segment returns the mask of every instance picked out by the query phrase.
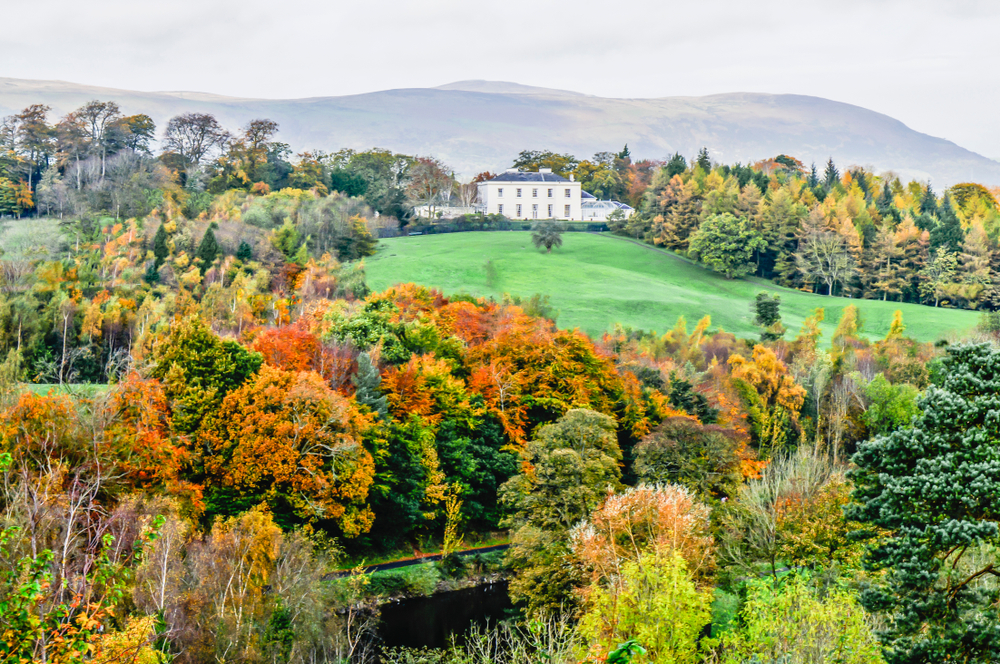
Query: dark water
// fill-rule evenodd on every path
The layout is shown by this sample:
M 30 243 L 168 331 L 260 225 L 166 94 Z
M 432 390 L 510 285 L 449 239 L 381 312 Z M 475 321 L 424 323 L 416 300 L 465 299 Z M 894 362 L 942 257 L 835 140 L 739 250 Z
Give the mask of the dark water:
M 507 612 L 512 606 L 508 595 L 506 582 L 492 584 L 437 594 L 433 596 L 408 599 L 382 606 L 379 634 L 385 647 L 431 647 L 438 648 L 448 646 L 450 636 L 463 634 L 474 624 L 484 625 L 488 622 L 493 623 L 507 617 Z

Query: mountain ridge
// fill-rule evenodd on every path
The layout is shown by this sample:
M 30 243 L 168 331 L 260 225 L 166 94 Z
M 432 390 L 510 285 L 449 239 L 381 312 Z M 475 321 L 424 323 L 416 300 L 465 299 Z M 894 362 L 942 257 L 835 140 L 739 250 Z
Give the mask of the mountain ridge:
M 627 142 L 634 157 L 663 159 L 677 151 L 690 158 L 704 145 L 720 163 L 751 162 L 784 153 L 820 166 L 831 156 L 842 170 L 854 164 L 894 172 L 903 178 L 930 181 L 939 189 L 965 180 L 1000 186 L 1000 164 L 947 140 L 912 130 L 899 120 L 856 105 L 807 95 L 741 92 L 650 98 L 609 98 L 498 81 L 459 81 L 432 88 L 401 88 L 348 95 L 285 99 L 230 97 L 197 91 L 143 92 L 54 81 L 0 78 L 0 116 L 15 113 L 32 103 L 45 103 L 53 108 L 53 119 L 94 98 L 115 100 L 126 113 L 147 113 L 162 130 L 170 116 L 186 112 L 213 112 L 225 126 L 233 130 L 256 117 L 269 117 L 281 125 L 279 137 L 296 151 L 383 148 L 405 153 L 436 156 L 465 177 L 481 171 L 503 169 L 523 149 L 549 149 L 585 158 L 600 150 L 617 150 Z

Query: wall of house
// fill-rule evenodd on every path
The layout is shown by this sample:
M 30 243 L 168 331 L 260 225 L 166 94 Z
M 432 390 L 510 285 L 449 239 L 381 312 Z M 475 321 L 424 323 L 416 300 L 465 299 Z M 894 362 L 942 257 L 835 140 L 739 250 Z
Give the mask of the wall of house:
M 486 214 L 502 214 L 511 219 L 531 220 L 540 219 L 582 220 L 581 199 L 581 186 L 579 182 L 514 182 L 490 181 L 479 184 L 479 198 Z M 518 208 L 520 204 L 520 215 Z

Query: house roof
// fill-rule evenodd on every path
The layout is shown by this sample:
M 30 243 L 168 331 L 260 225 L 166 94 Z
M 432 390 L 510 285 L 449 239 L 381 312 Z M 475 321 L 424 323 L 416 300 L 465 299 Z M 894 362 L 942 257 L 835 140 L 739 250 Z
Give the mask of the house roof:
M 490 180 L 490 182 L 533 182 L 556 183 L 565 183 L 572 182 L 568 179 L 550 172 L 523 172 L 515 170 L 509 170 Z
M 634 210 L 631 206 L 616 200 L 587 200 L 582 203 L 583 207 L 590 209 L 599 208 L 617 208 L 625 211 Z

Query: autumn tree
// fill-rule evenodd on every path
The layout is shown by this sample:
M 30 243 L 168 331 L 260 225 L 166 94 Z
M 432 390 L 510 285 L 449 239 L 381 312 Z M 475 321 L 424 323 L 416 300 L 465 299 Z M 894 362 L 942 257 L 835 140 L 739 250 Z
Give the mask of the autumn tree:
M 512 529 L 512 543 L 508 557 L 517 574 L 511 582 L 511 594 L 514 599 L 525 603 L 532 614 L 560 612 L 573 602 L 567 591 L 579 581 L 568 564 L 570 556 L 567 540 L 570 529 L 600 503 L 609 488 L 619 487 L 621 451 L 615 436 L 616 425 L 612 418 L 589 410 L 577 409 L 570 411 L 556 423 L 542 426 L 526 447 L 525 470 L 507 482 L 502 489 L 503 500 L 512 512 L 506 524 Z
M 315 373 L 282 371 L 265 365 L 258 375 L 226 396 L 198 437 L 210 451 L 205 460 L 206 471 L 213 480 L 213 487 L 228 488 L 249 499 L 251 504 L 265 500 L 276 513 L 303 519 L 316 519 L 334 524 L 349 538 L 371 529 L 372 515 L 366 503 L 374 467 L 373 458 L 361 443 L 360 435 L 367 422 L 345 398 L 335 393 Z
M 805 399 L 805 390 L 795 382 L 786 365 L 767 346 L 755 345 L 751 361 L 738 354 L 730 355 L 729 363 L 732 368 L 732 378 L 747 406 L 753 426 L 754 439 L 763 454 L 769 454 L 794 444 L 799 437 L 799 414 Z
M 219 339 L 200 319 L 190 318 L 174 322 L 169 335 L 161 340 L 154 351 L 154 365 L 150 376 L 161 380 L 170 403 L 173 429 L 180 434 L 194 434 L 206 417 L 214 413 L 226 395 L 241 385 L 260 369 L 262 361 L 260 354 L 249 352 L 235 341 Z

